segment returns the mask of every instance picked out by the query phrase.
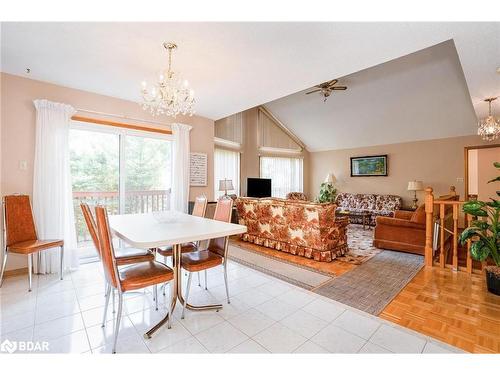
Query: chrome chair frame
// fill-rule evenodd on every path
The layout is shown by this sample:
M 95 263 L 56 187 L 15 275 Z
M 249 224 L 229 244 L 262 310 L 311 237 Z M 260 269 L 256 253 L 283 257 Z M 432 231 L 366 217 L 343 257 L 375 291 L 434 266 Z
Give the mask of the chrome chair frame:
M 224 250 L 223 263 L 222 263 L 224 275 L 225 287 L 226 291 L 227 303 L 230 304 L 230 300 L 228 283 L 227 272 L 227 268 L 229 241 L 229 236 L 225 237 Z M 192 272 L 189 272 L 188 279 L 183 307 L 181 317 L 183 320 L 185 316 L 185 311 L 187 304 L 191 284 L 192 276 Z M 207 290 L 207 271 L 205 268 L 204 272 L 205 276 L 205 290 Z M 232 216 L 232 208 L 231 210 L 228 222 L 231 222 Z M 198 277 L 199 287 L 200 285 L 199 273 L 201 272 L 197 272 L 198 273 Z M 222 198 L 225 199 L 232 199 L 230 198 Z M 181 265 L 182 268 L 182 262 Z
M 122 315 L 123 305 L 123 295 L 125 292 L 121 290 L 121 285 L 118 271 L 118 267 L 114 253 L 112 256 L 113 270 L 114 276 L 116 281 L 117 287 L 114 287 L 111 282 L 107 282 L 106 299 L 104 309 L 103 320 L 101 326 L 104 328 L 106 324 L 106 319 L 110 296 L 112 293 L 113 297 L 113 311 L 114 309 L 114 302 L 115 290 L 118 295 L 118 308 L 116 316 L 116 322 L 114 332 L 112 352 L 114 355 L 116 352 L 116 347 Z M 168 302 L 168 315 L 169 317 L 167 326 L 169 330 L 171 326 L 172 309 L 171 309 L 172 303 Z M 108 219 L 106 214 L 106 224 L 109 231 L 110 229 Z M 115 250 L 111 240 L 111 249 Z M 155 294 L 157 294 L 157 285 L 155 285 Z M 155 298 L 156 302 L 156 310 L 157 308 L 157 298 Z M 167 283 L 170 285 L 171 281 Z

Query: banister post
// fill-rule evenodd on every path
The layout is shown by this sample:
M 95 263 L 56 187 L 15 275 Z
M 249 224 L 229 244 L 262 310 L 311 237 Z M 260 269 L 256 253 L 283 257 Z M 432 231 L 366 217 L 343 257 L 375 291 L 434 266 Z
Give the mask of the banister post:
M 433 222 L 434 198 L 433 194 L 433 190 L 430 186 L 425 189 L 425 208 L 426 216 L 425 239 L 425 267 L 432 267 L 433 263 L 433 249 L 432 245 L 433 237 L 433 228 L 434 230 Z

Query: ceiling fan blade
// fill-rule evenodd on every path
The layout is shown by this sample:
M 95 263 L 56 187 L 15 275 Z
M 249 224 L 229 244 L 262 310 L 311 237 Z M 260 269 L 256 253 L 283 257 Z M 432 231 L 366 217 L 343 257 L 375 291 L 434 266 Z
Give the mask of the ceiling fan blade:
M 332 90 L 345 90 L 348 88 L 345 86 L 338 86 L 334 87 L 331 87 Z
M 330 86 L 335 85 L 338 81 L 338 79 L 334 79 L 332 80 L 327 82 L 326 85 L 326 86 Z
M 321 89 L 317 89 L 306 93 L 306 95 L 309 94 L 314 93 L 320 91 L 321 91 Z

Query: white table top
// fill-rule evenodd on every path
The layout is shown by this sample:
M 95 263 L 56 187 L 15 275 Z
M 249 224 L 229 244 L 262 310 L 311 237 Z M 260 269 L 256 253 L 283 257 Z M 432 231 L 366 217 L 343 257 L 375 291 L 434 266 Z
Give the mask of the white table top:
M 141 248 L 152 248 L 197 241 L 245 233 L 247 230 L 246 226 L 223 222 L 194 216 L 178 212 L 169 211 L 165 213 L 157 214 L 151 213 L 139 214 L 113 215 L 109 217 L 110 226 L 115 235 L 129 244 L 134 247 Z

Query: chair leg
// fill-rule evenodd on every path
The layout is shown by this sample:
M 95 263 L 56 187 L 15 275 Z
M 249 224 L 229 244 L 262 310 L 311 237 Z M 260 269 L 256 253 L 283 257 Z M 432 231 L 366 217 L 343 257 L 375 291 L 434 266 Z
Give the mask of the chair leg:
M 155 284 L 153 290 L 154 294 L 155 306 L 155 310 L 158 311 L 158 288 L 157 284 Z
M 197 272 L 198 282 L 198 286 L 202 287 L 201 286 L 200 272 Z
M 205 284 L 205 290 L 208 290 L 207 286 L 208 282 L 207 274 L 207 270 L 205 268 L 204 272 Z
M 182 312 L 181 319 L 184 319 L 187 302 L 191 285 L 192 276 L 192 272 L 190 272 L 189 275 L 188 279 L 186 292 L 184 301 L 183 308 Z
M 105 289 L 104 287 L 105 291 L 104 296 L 106 298 L 108 294 L 108 284 L 109 283 L 105 282 Z
M 112 296 L 112 313 L 114 314 L 116 312 L 115 309 L 115 290 L 113 289 L 111 290 Z
M 106 287 L 106 295 L 105 293 L 106 299 L 104 309 L 103 319 L 101 327 L 105 327 L 107 312 L 108 307 L 111 293 L 112 293 L 111 286 L 111 284 L 107 284 Z
M 60 280 L 63 280 L 64 264 L 64 246 L 63 244 L 60 248 Z
M 4 248 L 3 257 L 2 267 L 0 275 L 0 287 L 2 286 L 3 282 L 4 271 L 5 271 L 7 260 L 8 252 L 7 248 Z
M 227 269 L 227 264 L 224 262 L 223 266 L 224 270 L 224 276 L 225 284 L 227 299 L 227 303 L 230 304 L 230 300 L 228 286 Z
M 28 257 L 28 274 L 29 290 L 27 291 L 31 292 L 32 290 L 32 282 L 33 264 L 33 254 L 29 254 Z
M 118 310 L 114 335 L 114 341 L 112 351 L 113 354 L 117 353 L 116 352 L 116 347 L 118 336 L 122 312 L 123 300 L 122 292 L 119 291 L 118 294 L 119 299 L 118 304 Z
M 172 315 L 172 298 L 173 300 L 172 286 L 170 282 L 167 284 L 164 285 L 166 290 L 166 285 L 168 285 L 168 286 L 170 290 L 169 297 L 171 297 L 167 300 L 168 308 L 168 312 L 169 316 L 168 321 L 168 329 L 171 329 L 172 325 L 173 316 Z

